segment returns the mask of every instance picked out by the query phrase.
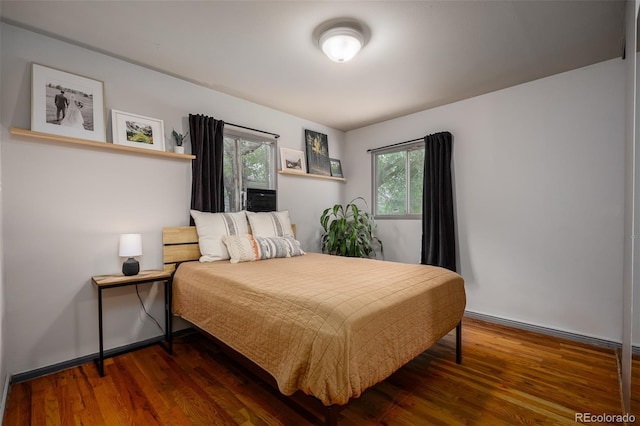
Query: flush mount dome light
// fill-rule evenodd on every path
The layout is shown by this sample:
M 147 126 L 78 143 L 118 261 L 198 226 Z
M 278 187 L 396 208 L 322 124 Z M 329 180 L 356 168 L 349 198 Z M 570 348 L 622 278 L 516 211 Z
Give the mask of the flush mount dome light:
M 337 26 L 326 30 L 319 36 L 319 44 L 323 52 L 333 61 L 340 63 L 348 61 L 356 55 L 364 45 L 364 37 L 361 31 L 348 26 Z

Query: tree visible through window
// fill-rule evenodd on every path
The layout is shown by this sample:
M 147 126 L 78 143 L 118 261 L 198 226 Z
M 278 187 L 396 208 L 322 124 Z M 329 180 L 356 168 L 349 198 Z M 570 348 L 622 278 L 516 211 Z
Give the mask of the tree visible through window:
M 247 188 L 275 189 L 275 176 L 276 172 L 275 157 L 276 148 L 275 141 L 265 140 L 247 135 L 225 133 L 224 142 L 224 157 L 223 161 L 224 179 L 224 191 L 225 211 L 230 212 L 245 210 L 245 193 Z
M 425 146 L 422 142 L 398 149 L 377 152 L 373 153 L 373 169 L 375 178 L 374 191 L 374 212 L 377 217 L 397 217 L 420 218 L 422 211 L 422 194 Z

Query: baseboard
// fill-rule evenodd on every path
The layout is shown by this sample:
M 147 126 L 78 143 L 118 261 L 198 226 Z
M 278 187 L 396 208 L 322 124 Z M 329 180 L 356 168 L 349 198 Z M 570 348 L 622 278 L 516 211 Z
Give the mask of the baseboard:
M 47 375 L 92 362 L 98 358 L 98 352 L 92 354 L 65 361 L 52 365 L 25 372 L 12 375 L 10 379 L 12 384 L 26 381 Z M 105 350 L 104 355 L 107 358 L 141 349 L 164 341 L 164 335 L 156 337 L 111 349 Z M 180 337 L 195 332 L 193 328 L 186 328 L 173 333 L 174 338 Z
M 8 398 L 9 390 L 11 382 L 11 378 L 9 374 L 8 373 L 5 377 L 5 381 L 2 395 L 2 399 L 0 401 L 0 425 L 3 423 L 4 415 Z
M 525 330 L 578 342 L 612 349 L 619 349 L 622 347 L 621 343 L 593 337 L 554 329 L 535 325 L 479 313 L 469 311 L 465 311 L 465 316 L 467 317 L 507 326 L 514 328 Z M 636 350 L 640 353 L 640 347 L 634 347 L 634 354 Z

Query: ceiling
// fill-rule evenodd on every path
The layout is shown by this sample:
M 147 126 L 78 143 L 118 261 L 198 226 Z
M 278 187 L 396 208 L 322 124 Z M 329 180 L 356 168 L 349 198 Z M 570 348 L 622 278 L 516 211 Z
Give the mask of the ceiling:
M 621 56 L 623 49 L 624 2 L 618 0 L 458 1 L 205 1 L 65 1 L 3 0 L 0 9 L 2 20 L 188 80 L 197 84 L 341 130 L 346 131 Z M 334 18 L 357 19 L 370 29 L 369 42 L 351 62 L 340 64 L 327 60 L 312 37 L 317 27 Z

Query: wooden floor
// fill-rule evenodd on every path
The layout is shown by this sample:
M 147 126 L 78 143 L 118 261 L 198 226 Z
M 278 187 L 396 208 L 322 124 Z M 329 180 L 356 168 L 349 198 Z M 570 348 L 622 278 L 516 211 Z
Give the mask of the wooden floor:
M 639 419 L 635 421 L 640 421 L 640 356 L 635 354 L 633 358 L 632 369 L 632 374 L 631 405 L 631 412 L 635 414 L 637 419 Z
M 616 358 L 613 351 L 465 318 L 463 325 L 463 364 L 455 364 L 455 333 L 451 333 L 432 348 L 360 397 L 339 414 L 339 425 L 457 425 L 574 424 L 575 412 L 620 414 L 621 410 Z M 108 360 L 105 367 L 106 377 L 99 378 L 93 363 L 11 386 L 3 425 L 241 425 L 293 425 L 320 424 L 318 418 L 291 406 L 258 379 L 237 367 L 206 338 L 194 333 L 176 340 L 174 357 L 170 356 L 157 345 Z

